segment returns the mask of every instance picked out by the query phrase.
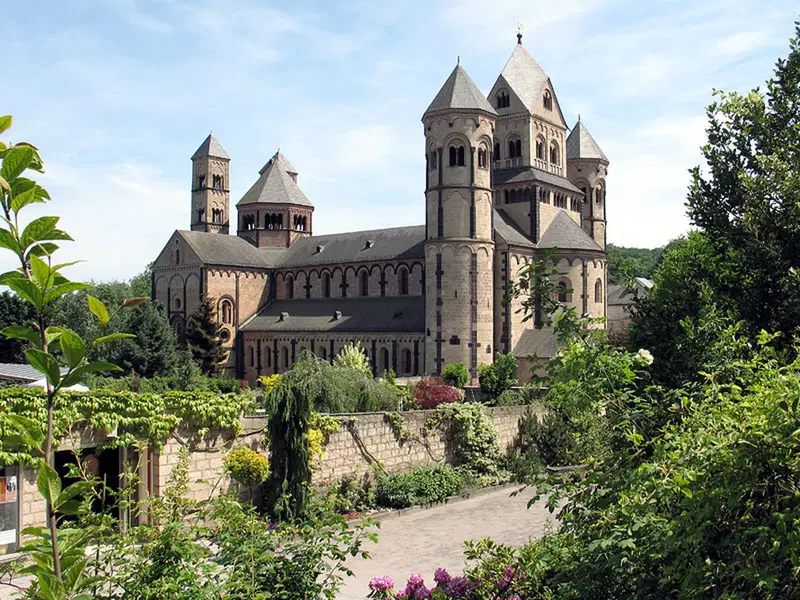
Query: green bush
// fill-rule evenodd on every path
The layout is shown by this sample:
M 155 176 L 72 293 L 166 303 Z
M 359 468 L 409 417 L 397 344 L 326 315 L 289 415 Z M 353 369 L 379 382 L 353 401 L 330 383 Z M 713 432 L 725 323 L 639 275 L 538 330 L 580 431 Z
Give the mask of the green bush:
M 514 390 L 507 390 L 498 396 L 495 402 L 495 406 L 520 406 L 525 404 L 524 398 L 521 392 Z
M 394 474 L 378 478 L 376 493 L 377 505 L 393 508 L 403 508 L 411 506 L 429 504 L 442 501 L 461 492 L 469 481 L 463 473 L 449 466 L 436 465 L 401 474 Z
M 470 378 L 469 372 L 463 362 L 446 365 L 441 372 L 441 379 L 447 384 L 462 390 Z
M 243 485 L 249 487 L 258 485 L 264 482 L 269 475 L 269 461 L 267 457 L 249 448 L 242 447 L 233 449 L 224 457 L 223 461 L 224 469 L 234 480 Z
M 332 506 L 334 510 L 341 514 L 353 512 L 359 512 L 376 507 L 376 490 L 370 473 L 358 474 L 353 473 L 345 476 L 332 486 L 329 492 L 329 496 L 332 500 Z
M 516 358 L 511 353 L 503 354 L 498 352 L 495 356 L 495 361 L 491 364 L 484 364 L 479 366 L 478 375 L 480 388 L 484 393 L 488 394 L 491 399 L 495 399 L 518 383 L 514 376 L 517 366 Z
M 117 391 L 127 391 L 147 393 L 161 393 L 171 391 L 208 391 L 222 394 L 235 393 L 242 393 L 243 389 L 241 380 L 233 378 L 203 376 L 196 373 L 187 379 L 179 376 L 142 378 L 134 374 L 123 377 L 116 377 L 95 376 L 88 379 L 87 384 L 90 388 Z
M 493 477 L 499 475 L 502 457 L 499 441 L 499 432 L 485 406 L 479 403 L 470 403 L 466 404 L 443 404 L 436 409 L 436 413 L 426 427 L 438 427 L 445 432 L 453 449 L 455 465 L 464 469 L 476 477 Z

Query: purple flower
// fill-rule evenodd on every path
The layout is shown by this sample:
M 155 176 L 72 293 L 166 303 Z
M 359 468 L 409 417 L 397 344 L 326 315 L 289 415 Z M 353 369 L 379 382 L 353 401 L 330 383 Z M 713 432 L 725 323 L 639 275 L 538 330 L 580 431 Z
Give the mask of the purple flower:
M 452 579 L 449 573 L 443 568 L 437 568 L 434 575 L 434 579 L 438 584 L 445 585 L 449 583 Z
M 393 589 L 394 585 L 393 579 L 390 576 L 386 575 L 381 577 L 372 577 L 369 584 L 369 588 L 374 591 L 379 591 L 383 592 L 388 591 Z
M 509 565 L 503 570 L 502 577 L 498 580 L 497 584 L 500 590 L 504 590 L 511 584 L 515 577 L 515 572 Z
M 407 590 L 411 589 L 413 591 L 419 588 L 424 586 L 424 580 L 422 576 L 418 573 L 412 573 L 409 577 L 407 584 Z
M 469 592 L 472 586 L 467 578 L 463 576 L 455 576 L 447 585 L 447 593 L 456 598 L 464 596 Z

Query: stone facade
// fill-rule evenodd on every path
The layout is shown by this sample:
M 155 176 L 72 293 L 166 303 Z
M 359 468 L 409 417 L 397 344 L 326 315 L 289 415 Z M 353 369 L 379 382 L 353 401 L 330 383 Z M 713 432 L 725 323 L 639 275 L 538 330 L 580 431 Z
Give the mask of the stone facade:
M 229 216 L 229 157 L 214 136 L 207 137 L 192 159 L 192 232 L 176 231 L 153 264 L 153 296 L 163 304 L 178 335 L 183 335 L 187 318 L 204 297 L 213 297 L 228 353 L 227 374 L 255 383 L 259 376 L 288 370 L 303 348 L 329 361 L 346 343 L 361 342 L 377 375 L 390 368 L 403 375 L 438 374 L 447 363 L 463 362 L 475 378 L 479 365 L 492 361 L 496 351 L 513 353 L 520 359 L 551 356 L 555 350 L 549 332 L 522 311 L 522 298 L 508 306 L 503 302 L 509 285 L 519 280 L 520 271 L 547 251 L 553 254 L 564 303 L 596 317 L 607 317 L 606 268 L 606 180 L 609 161 L 580 121 L 569 131 L 551 80 L 519 42 L 487 99 L 458 64 L 423 116 L 425 187 L 425 226 L 317 236 L 312 234 L 313 205 L 298 187 L 298 172 L 279 151 L 261 169 L 258 179 L 237 204 L 236 235 L 227 235 Z M 523 368 L 518 374 L 524 382 L 530 374 Z

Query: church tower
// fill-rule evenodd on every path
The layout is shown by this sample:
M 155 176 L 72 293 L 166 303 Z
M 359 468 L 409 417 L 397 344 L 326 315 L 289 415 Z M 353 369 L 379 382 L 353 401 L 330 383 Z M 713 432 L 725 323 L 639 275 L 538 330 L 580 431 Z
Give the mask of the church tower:
M 568 179 L 584 193 L 584 200 L 581 213 L 581 225 L 585 232 L 602 248 L 606 249 L 606 180 L 609 163 L 608 159 L 587 129 L 579 119 L 567 139 L 566 146 Z
M 497 113 L 459 63 L 455 68 L 423 115 L 426 150 L 426 206 L 425 279 L 426 307 L 425 372 L 439 375 L 446 364 L 463 362 L 476 379 L 478 366 L 493 361 L 493 219 L 494 209 L 491 178 L 492 142 Z
M 192 196 L 191 231 L 197 231 L 228 234 L 229 230 L 230 198 L 229 183 L 229 172 L 230 158 L 212 132 L 203 142 L 191 158 L 193 164 L 192 173 Z

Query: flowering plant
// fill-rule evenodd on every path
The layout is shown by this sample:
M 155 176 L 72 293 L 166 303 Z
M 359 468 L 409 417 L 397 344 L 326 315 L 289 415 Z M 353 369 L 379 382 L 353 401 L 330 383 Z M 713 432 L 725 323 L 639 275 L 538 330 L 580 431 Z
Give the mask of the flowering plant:
M 512 567 L 507 566 L 490 590 L 478 590 L 476 583 L 466 576 L 452 576 L 443 568 L 436 568 L 434 575 L 435 585 L 430 588 L 426 586 L 422 575 L 415 573 L 411 574 L 404 589 L 395 592 L 393 579 L 389 576 L 376 577 L 372 578 L 369 585 L 370 591 L 368 598 L 379 600 L 465 600 L 475 597 L 475 592 L 480 592 L 480 597 L 490 598 L 494 600 L 521 600 L 520 596 L 514 591 L 515 583 L 523 580 L 525 576 L 517 573 Z

